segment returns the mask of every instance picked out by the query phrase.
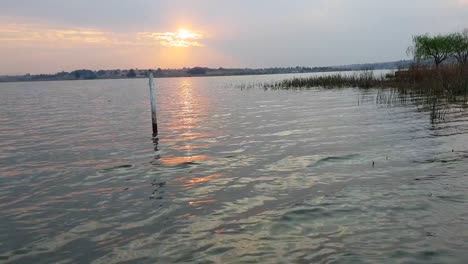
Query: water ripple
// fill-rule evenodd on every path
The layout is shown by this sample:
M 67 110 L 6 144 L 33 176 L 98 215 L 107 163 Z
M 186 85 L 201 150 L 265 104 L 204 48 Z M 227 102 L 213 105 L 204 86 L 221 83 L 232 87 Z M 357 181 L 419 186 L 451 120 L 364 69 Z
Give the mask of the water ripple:
M 241 90 L 232 86 L 237 84 L 277 80 L 286 76 L 261 76 L 157 79 L 158 116 L 160 131 L 158 138 L 151 138 L 147 83 L 143 80 L 118 80 L 0 84 L 0 262 L 17 263 L 279 263 L 463 263 L 468 259 L 466 234 L 468 214 L 467 205 L 468 113 L 464 107 L 451 106 L 442 122 L 431 123 L 430 113 L 417 104 L 422 98 L 415 98 L 406 104 L 384 105 L 374 103 L 382 91 L 350 89 L 312 89 L 305 91 L 266 91 L 253 89 Z

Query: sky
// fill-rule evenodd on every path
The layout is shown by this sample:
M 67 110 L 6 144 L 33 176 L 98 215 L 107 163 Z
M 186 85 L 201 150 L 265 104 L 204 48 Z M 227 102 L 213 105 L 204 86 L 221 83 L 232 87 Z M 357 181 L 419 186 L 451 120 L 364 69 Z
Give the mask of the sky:
M 413 35 L 427 33 L 433 34 L 460 31 L 468 27 L 468 0 L 234 0 L 20 0 L 0 0 L 0 74 L 50 73 L 80 69 L 176 68 L 200 66 L 213 67 L 249 67 L 326 66 L 399 60 L 410 58 L 405 54 Z

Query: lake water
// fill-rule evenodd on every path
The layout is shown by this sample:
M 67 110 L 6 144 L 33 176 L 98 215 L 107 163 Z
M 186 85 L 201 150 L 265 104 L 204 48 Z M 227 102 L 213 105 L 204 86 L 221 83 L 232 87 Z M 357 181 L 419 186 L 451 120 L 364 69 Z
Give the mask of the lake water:
M 265 91 L 261 89 L 239 89 L 238 84 L 285 79 L 289 75 L 156 79 L 160 140 L 152 140 L 147 79 L 117 80 L 9 83 L 0 84 L 0 262 L 13 263 L 434 263 L 466 263 L 468 259 L 468 111 L 459 108 L 449 112 L 443 121 L 432 123 L 428 112 L 413 104 L 382 105 L 376 103 L 377 90 L 342 89 L 291 91 Z

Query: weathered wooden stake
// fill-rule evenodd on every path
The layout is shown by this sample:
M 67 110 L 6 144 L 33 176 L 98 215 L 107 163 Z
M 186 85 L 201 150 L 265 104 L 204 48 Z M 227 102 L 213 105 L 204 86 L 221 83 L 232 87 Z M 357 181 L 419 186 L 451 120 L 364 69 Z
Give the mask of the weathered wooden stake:
M 151 106 L 152 122 L 153 136 L 156 136 L 158 133 L 157 119 L 156 110 L 156 104 L 155 87 L 153 75 L 150 71 L 149 76 L 149 80 L 150 94 Z

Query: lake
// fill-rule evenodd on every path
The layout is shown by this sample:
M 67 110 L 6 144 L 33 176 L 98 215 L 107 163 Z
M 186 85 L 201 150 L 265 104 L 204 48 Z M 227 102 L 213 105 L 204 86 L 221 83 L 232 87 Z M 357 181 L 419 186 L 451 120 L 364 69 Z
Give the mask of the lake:
M 157 139 L 152 138 L 148 82 L 144 79 L 13 83 L 0 83 L 0 263 L 345 263 L 466 263 L 468 256 L 468 111 L 454 106 L 441 121 L 431 122 L 430 113 L 414 103 L 384 104 L 375 102 L 382 92 L 355 88 L 266 91 L 257 88 L 241 89 L 243 84 L 280 80 L 294 75 L 156 79 L 159 134 Z

